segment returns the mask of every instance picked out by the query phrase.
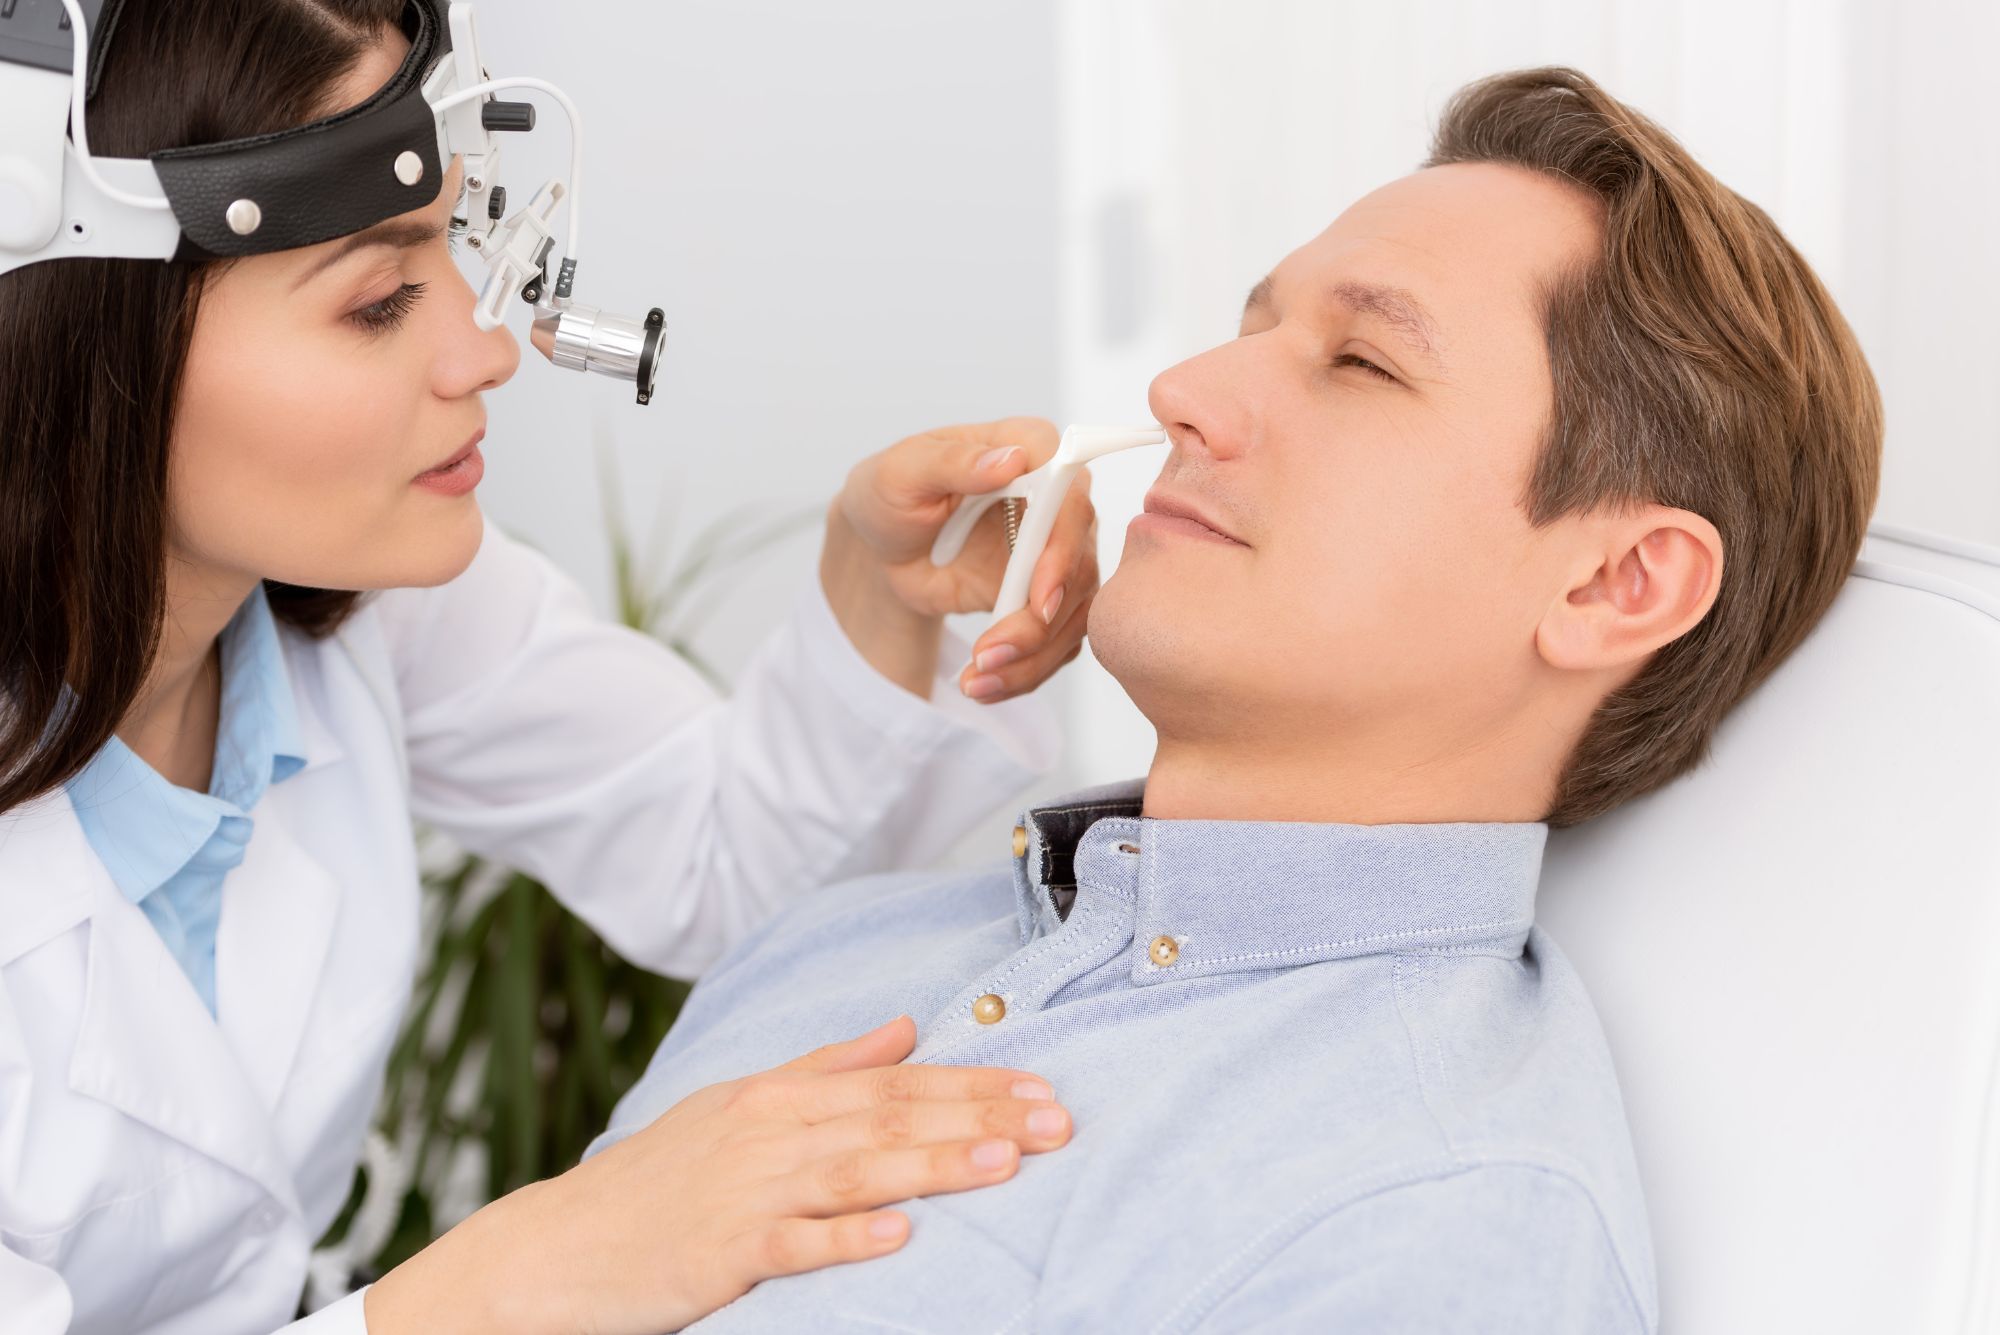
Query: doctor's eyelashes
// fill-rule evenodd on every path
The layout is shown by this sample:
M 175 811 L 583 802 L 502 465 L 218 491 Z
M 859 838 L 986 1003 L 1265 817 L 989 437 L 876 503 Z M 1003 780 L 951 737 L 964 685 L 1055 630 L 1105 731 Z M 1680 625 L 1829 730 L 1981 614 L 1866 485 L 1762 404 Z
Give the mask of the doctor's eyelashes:
M 356 326 L 369 333 L 385 333 L 400 325 L 428 289 L 428 283 L 406 283 L 382 300 L 354 312 L 348 317 Z

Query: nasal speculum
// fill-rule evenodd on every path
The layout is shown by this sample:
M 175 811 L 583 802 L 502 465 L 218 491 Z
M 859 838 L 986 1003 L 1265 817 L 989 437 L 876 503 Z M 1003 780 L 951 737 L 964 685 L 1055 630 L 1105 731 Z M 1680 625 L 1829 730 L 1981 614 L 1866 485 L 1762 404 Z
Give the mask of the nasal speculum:
M 1072 425 L 1063 433 L 1057 451 L 1046 463 L 991 492 L 964 497 L 934 542 L 930 560 L 939 567 L 957 560 L 978 521 L 995 503 L 1003 504 L 1010 554 L 994 609 L 996 620 L 1026 607 L 1033 571 L 1047 545 L 1066 496 L 1079 471 L 1091 460 L 1124 450 L 1167 442 L 1166 433 L 1160 427 L 1130 428 Z

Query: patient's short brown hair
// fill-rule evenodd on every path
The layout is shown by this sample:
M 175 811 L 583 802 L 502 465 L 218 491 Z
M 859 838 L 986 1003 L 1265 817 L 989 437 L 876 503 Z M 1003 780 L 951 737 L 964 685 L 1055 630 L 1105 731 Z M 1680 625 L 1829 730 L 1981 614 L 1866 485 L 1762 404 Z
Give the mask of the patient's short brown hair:
M 1883 430 L 1880 396 L 1856 340 L 1823 285 L 1763 211 L 1717 181 L 1672 136 L 1574 70 L 1556 67 L 1502 74 L 1468 85 L 1450 100 L 1425 166 L 1472 162 L 1513 164 L 1571 182 L 1599 202 L 1602 248 L 1593 263 L 1558 280 L 1545 295 L 1544 322 L 1554 387 L 1553 417 L 1522 504 L 1535 524 L 1623 503 L 1658 503 L 1699 513 L 1718 528 L 1724 545 L 1724 572 L 1716 603 L 1697 627 L 1660 649 L 1636 677 L 1602 702 L 1565 765 L 1547 821 L 1557 826 L 1579 823 L 1663 784 L 1697 764 L 1721 718 L 1799 644 L 1829 606 L 1853 565 L 1876 497 Z

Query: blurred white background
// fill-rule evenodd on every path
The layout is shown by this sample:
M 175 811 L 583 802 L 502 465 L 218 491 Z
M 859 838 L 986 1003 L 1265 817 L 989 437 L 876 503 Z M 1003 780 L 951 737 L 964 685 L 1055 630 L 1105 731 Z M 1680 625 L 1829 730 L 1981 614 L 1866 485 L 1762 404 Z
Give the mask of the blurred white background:
M 488 513 L 553 554 L 603 600 L 609 587 L 597 451 L 614 458 L 621 506 L 637 531 L 684 535 L 706 516 L 750 503 L 772 513 L 824 502 L 856 458 L 926 426 L 1026 412 L 1066 421 L 1142 421 L 1152 374 L 1232 334 L 1245 291 L 1280 258 L 1372 187 L 1414 168 L 1449 92 L 1483 73 L 1533 64 L 1573 63 L 1677 133 L 1724 181 L 1768 209 L 1831 286 L 1872 359 L 1890 414 L 1880 520 L 2000 544 L 2000 268 L 1992 243 L 2000 206 L 2000 144 L 1987 91 L 2000 14 L 1992 0 L 1574 0 L 1354 2 L 1347 0 L 889 0 L 834 4 L 756 0 L 600 0 L 565 6 L 482 0 L 482 38 L 494 73 L 542 75 L 569 89 L 587 115 L 588 235 L 578 299 L 615 308 L 666 307 L 671 333 L 660 398 L 642 410 L 613 382 L 558 373 L 533 358 L 492 400 Z M 1070 757 L 1047 791 L 1144 772 L 1151 732 L 1086 655 L 1055 688 L 1071 727 Z M 738 665 L 812 572 L 815 540 L 791 542 L 747 581 L 708 642 L 726 669 Z M 1162 452 L 1148 449 L 1102 462 L 1095 471 L 1107 574 Z M 525 193 L 562 165 L 561 113 L 545 106 L 543 132 L 512 146 L 505 181 Z

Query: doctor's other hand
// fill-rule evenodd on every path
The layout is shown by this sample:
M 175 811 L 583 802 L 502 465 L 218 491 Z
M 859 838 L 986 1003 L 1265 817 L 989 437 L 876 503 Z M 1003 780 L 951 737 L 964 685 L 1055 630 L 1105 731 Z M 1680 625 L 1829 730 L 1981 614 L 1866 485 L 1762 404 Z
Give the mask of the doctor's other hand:
M 556 1335 L 644 1335 L 680 1328 L 729 1303 L 765 1279 L 878 1257 L 899 1249 L 909 1236 L 909 1218 L 886 1203 L 995 1184 L 1014 1175 L 1022 1154 L 1057 1149 L 1069 1140 L 1071 1121 L 1044 1082 L 1026 1071 L 899 1064 L 914 1048 L 917 1027 L 906 1015 L 853 1040 L 827 1046 L 768 1072 L 698 1090 L 634 1134 L 557 1177 L 525 1187 L 481 1209 L 368 1290 L 363 1302 L 369 1335 L 469 1331 Z
M 830 508 L 821 564 L 822 584 L 842 628 L 866 660 L 891 680 L 928 699 L 938 656 L 944 614 L 991 609 L 996 599 L 1009 556 L 1000 506 L 984 515 L 961 556 L 946 568 L 930 563 L 931 546 L 962 497 L 995 490 L 1050 459 L 1061 439 L 1055 424 L 1037 418 L 1012 418 L 990 423 L 939 428 L 909 438 L 857 464 Z M 987 704 L 1031 691 L 1079 653 L 1099 580 L 1095 523 L 1086 469 L 1071 488 L 1031 580 L 1027 607 L 985 630 L 958 682 L 965 695 Z

